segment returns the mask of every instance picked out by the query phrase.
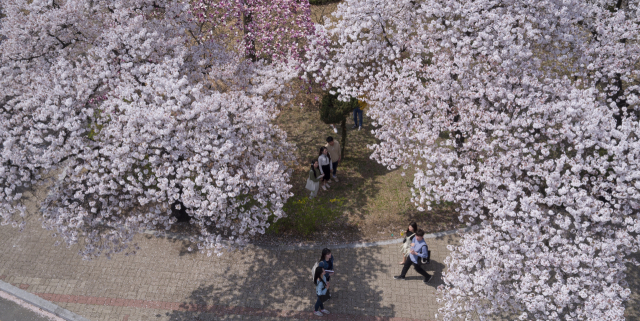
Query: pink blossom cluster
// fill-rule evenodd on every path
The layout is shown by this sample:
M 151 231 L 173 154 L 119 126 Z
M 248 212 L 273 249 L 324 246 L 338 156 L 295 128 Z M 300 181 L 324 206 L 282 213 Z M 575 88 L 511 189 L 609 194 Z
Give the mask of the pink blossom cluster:
M 209 30 L 198 34 L 201 41 L 206 41 L 212 38 L 217 29 L 227 28 L 235 33 L 231 34 L 237 37 L 246 55 L 275 60 L 286 60 L 290 59 L 299 60 L 304 51 L 307 37 L 314 34 L 315 29 L 310 17 L 309 1 L 293 0 L 197 0 L 192 2 L 191 10 L 195 20 L 201 29 Z
M 624 320 L 624 304 L 631 293 L 625 279 L 626 265 L 640 244 L 640 94 L 638 65 L 640 54 L 640 9 L 638 1 L 467 0 L 344 0 L 334 14 L 338 21 L 323 24 L 331 46 L 307 52 L 304 71 L 316 82 L 339 88 L 342 97 L 364 97 L 371 107 L 366 114 L 372 118 L 379 143 L 372 145 L 372 158 L 390 168 L 415 168 L 413 199 L 419 210 L 432 210 L 432 205 L 447 202 L 455 203 L 461 219 L 474 225 L 474 230 L 463 235 L 459 246 L 452 246 L 440 290 L 442 307 L 438 316 L 446 320 L 503 317 L 526 320 Z
M 194 44 L 191 34 L 198 31 L 187 3 L 169 0 L 61 1 L 16 0 L 0 2 L 3 14 L 0 31 L 5 38 L 0 44 L 0 224 L 24 227 L 26 210 L 22 202 L 22 193 L 55 168 L 66 168 L 64 177 L 56 184 L 44 203 L 42 226 L 56 233 L 67 245 L 80 244 L 82 257 L 89 258 L 121 252 L 135 253 L 132 238 L 142 230 L 168 230 L 176 220 L 171 214 L 171 205 L 181 201 L 199 233 L 193 237 L 200 250 L 209 255 L 244 245 L 252 236 L 265 231 L 269 217 L 276 219 L 284 216 L 283 205 L 291 195 L 289 183 L 293 146 L 286 142 L 286 133 L 273 124 L 279 106 L 292 96 L 283 84 L 297 76 L 294 63 L 249 62 L 242 56 L 227 50 L 221 39 Z

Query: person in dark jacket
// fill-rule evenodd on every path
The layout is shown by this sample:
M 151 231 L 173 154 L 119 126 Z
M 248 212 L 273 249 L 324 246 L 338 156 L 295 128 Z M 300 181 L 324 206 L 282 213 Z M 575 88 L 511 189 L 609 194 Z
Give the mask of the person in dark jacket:
M 414 239 L 415 235 L 415 232 L 418 230 L 416 222 L 412 222 L 408 227 L 407 231 L 405 233 L 405 237 L 403 242 L 401 246 L 401 252 L 403 255 L 403 259 L 400 263 L 400 265 L 404 265 L 410 253 L 410 245 Z
M 326 248 L 322 250 L 322 254 L 320 258 L 318 266 L 323 268 L 325 270 L 333 271 L 333 264 L 334 260 L 330 249 Z M 326 280 L 329 281 L 330 279 L 330 275 L 334 273 L 332 272 L 327 272 L 326 275 Z
M 319 165 L 317 160 L 312 160 L 311 164 L 311 168 L 310 168 L 308 181 L 314 182 L 313 183 L 313 188 L 309 197 L 311 199 L 315 197 L 316 197 L 320 187 L 320 182 L 323 178 L 323 176 L 320 171 Z

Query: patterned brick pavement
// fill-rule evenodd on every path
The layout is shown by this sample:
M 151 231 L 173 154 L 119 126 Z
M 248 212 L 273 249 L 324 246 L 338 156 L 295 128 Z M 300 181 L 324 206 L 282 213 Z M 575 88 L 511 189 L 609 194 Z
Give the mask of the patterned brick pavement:
M 309 269 L 319 256 L 318 250 L 281 250 L 252 247 L 242 252 L 228 253 L 221 257 L 211 257 L 186 251 L 191 244 L 185 241 L 140 235 L 135 240 L 141 248 L 135 256 L 118 255 L 111 259 L 102 258 L 83 262 L 77 254 L 77 248 L 56 247 L 50 233 L 40 228 L 36 221 L 31 221 L 24 233 L 8 227 L 0 227 L 0 279 L 57 304 L 61 307 L 95 321 L 102 320 L 132 321 L 137 320 L 180 321 L 203 320 L 301 320 L 316 319 L 341 320 L 435 320 L 438 306 L 436 299 L 436 287 L 442 283 L 440 276 L 444 267 L 443 262 L 448 253 L 446 245 L 458 243 L 458 236 L 450 235 L 435 239 L 427 239 L 432 255 L 431 271 L 436 273 L 429 285 L 424 285 L 416 272 L 411 269 L 405 282 L 391 279 L 400 272 L 398 248 L 396 244 L 363 248 L 334 250 L 336 275 L 332 278 L 332 298 L 325 307 L 333 313 L 322 318 L 311 315 L 315 295 Z M 633 291 L 631 305 L 638 303 L 638 269 L 634 268 L 630 272 Z M 628 320 L 639 320 L 637 306 L 628 309 Z M 28 208 L 34 214 L 36 196 Z
M 32 218 L 24 232 L 8 227 L 0 227 L 0 279 L 55 303 L 64 308 L 92 320 L 268 320 L 320 319 L 310 314 L 316 297 L 310 274 L 310 268 L 319 256 L 318 250 L 282 250 L 253 247 L 241 252 L 228 253 L 221 257 L 212 257 L 187 251 L 190 243 L 182 240 L 159 238 L 148 235 L 138 235 L 135 240 L 141 248 L 135 256 L 117 255 L 111 259 L 101 258 L 84 262 L 77 254 L 78 248 L 55 247 L 51 232 L 42 229 L 37 221 L 37 200 L 43 198 L 45 191 L 40 189 L 28 205 Z M 436 288 L 441 283 L 442 263 L 447 254 L 446 245 L 457 243 L 457 235 L 427 240 L 432 254 L 431 270 L 436 274 L 429 285 L 424 285 L 413 269 L 407 274 L 408 281 L 396 281 L 391 278 L 400 272 L 398 248 L 396 244 L 364 248 L 334 250 L 336 275 L 332 278 L 332 298 L 325 307 L 333 313 L 323 319 L 341 320 L 433 320 L 437 311 Z
M 228 254 L 220 258 L 191 253 L 186 250 L 189 244 L 185 241 L 139 236 L 136 240 L 141 248 L 135 256 L 116 256 L 110 260 L 103 258 L 83 262 L 76 254 L 77 249 L 52 246 L 55 240 L 37 226 L 32 226 L 23 232 L 8 228 L 0 229 L 0 242 L 5 245 L 0 255 L 0 275 L 3 280 L 55 303 L 66 309 L 93 320 L 198 320 L 231 318 L 237 316 L 243 319 L 271 317 L 281 319 L 314 319 L 310 313 L 315 297 L 309 270 L 319 251 L 298 250 L 282 251 L 270 249 L 253 248 Z M 411 270 L 408 275 L 409 281 L 394 281 L 391 276 L 399 273 L 397 244 L 368 248 L 334 250 L 336 274 L 332 281 L 333 297 L 326 307 L 332 312 L 330 320 L 365 320 L 361 316 L 385 317 L 370 320 L 417 319 L 434 319 L 436 310 L 435 291 L 447 252 L 445 246 L 456 241 L 456 236 L 429 241 L 433 258 L 431 266 L 437 275 L 428 286 L 423 284 L 420 277 Z M 418 300 L 410 294 L 421 294 L 424 300 Z

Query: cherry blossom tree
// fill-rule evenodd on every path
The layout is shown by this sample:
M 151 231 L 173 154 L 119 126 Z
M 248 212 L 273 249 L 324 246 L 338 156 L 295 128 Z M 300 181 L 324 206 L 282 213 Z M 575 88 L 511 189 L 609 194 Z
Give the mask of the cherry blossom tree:
M 176 220 L 171 214 L 171 204 L 183 203 L 200 233 L 192 238 L 200 251 L 220 254 L 223 249 L 243 246 L 252 235 L 264 232 L 269 217 L 283 217 L 283 205 L 290 196 L 289 169 L 293 147 L 286 142 L 286 133 L 271 123 L 278 112 L 277 106 L 288 99 L 285 83 L 297 76 L 295 63 L 270 64 L 260 60 L 248 61 L 220 39 L 199 40 L 202 35 L 187 3 L 175 1 L 120 0 L 114 1 L 15 1 L 0 2 L 5 17 L 1 20 L 0 69 L 0 208 L 1 224 L 24 227 L 26 212 L 21 202 L 22 194 L 54 169 L 63 167 L 65 174 L 50 193 L 43 205 L 43 227 L 53 231 L 68 245 L 81 243 L 81 256 L 89 258 L 121 252 L 136 253 L 131 241 L 139 231 L 169 229 Z
M 447 260 L 448 270 L 443 276 L 441 317 L 447 320 L 500 315 L 523 319 L 593 319 L 624 320 L 624 304 L 630 292 L 624 277 L 629 254 L 638 251 L 640 227 L 640 143 L 638 67 L 639 1 L 505 1 L 487 0 L 471 1 L 347 0 L 339 5 L 335 15 L 340 21 L 323 25 L 331 46 L 308 52 L 305 70 L 309 79 L 338 88 L 344 98 L 366 96 L 371 106 L 368 113 L 377 127 L 373 132 L 381 142 L 372 146 L 374 159 L 390 168 L 415 167 L 413 200 L 420 210 L 430 210 L 433 202 L 449 201 L 458 204 L 461 219 L 474 224 L 474 230 L 463 235 L 460 246 L 452 247 L 453 253 Z
M 242 45 L 246 56 L 253 60 L 260 57 L 275 60 L 300 59 L 302 54 L 305 50 L 305 44 L 308 37 L 314 34 L 315 29 L 311 20 L 309 2 L 305 0 L 196 0 L 193 4 L 192 8 L 199 30 L 203 31 L 199 40 L 205 41 L 217 33 L 212 26 L 220 28 L 225 27 L 233 33 L 222 33 L 225 35 L 237 38 Z

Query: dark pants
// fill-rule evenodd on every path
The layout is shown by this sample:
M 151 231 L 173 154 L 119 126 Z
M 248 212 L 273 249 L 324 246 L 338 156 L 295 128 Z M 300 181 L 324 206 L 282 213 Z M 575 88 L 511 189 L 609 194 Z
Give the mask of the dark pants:
M 407 257 L 407 259 L 403 267 L 400 277 L 405 277 L 405 276 L 412 264 L 413 265 L 416 272 L 423 276 L 425 280 L 429 278 L 431 276 L 418 264 L 416 264 L 412 262 L 410 257 Z
M 333 176 L 336 176 L 336 173 L 339 162 L 334 162 L 332 163 L 333 169 Z
M 330 165 L 323 165 L 322 168 L 323 174 L 324 172 L 323 180 L 328 181 L 330 180 L 331 170 Z
M 322 303 L 319 295 L 317 295 L 317 301 L 314 308 L 315 311 L 324 310 L 324 308 L 323 303 Z
M 359 118 L 359 126 L 362 127 L 363 111 L 358 107 L 354 109 L 353 114 L 354 122 L 354 126 L 358 126 L 358 116 Z

